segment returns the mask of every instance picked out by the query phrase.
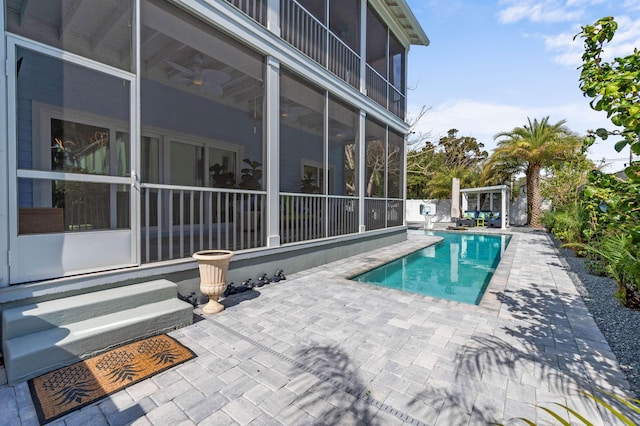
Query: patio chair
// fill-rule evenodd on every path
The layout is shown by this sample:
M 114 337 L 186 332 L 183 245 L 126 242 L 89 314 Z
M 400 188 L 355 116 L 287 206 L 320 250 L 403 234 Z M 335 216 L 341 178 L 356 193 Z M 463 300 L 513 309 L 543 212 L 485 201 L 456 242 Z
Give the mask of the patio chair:
M 486 222 L 486 226 L 489 227 L 496 228 L 494 227 L 500 228 L 501 226 L 501 212 L 495 212 L 493 213 L 492 213 L 488 220 Z
M 456 219 L 456 226 L 459 227 L 467 226 L 470 227 L 476 226 L 477 212 L 476 210 L 466 210 L 463 214 L 462 218 L 460 218 Z

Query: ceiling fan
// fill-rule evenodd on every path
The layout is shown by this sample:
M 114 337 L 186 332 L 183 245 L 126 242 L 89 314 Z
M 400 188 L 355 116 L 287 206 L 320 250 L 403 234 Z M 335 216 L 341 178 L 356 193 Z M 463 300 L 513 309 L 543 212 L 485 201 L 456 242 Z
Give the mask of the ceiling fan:
M 193 63 L 190 67 L 186 67 L 177 63 L 166 60 L 167 64 L 180 73 L 177 77 L 171 78 L 171 80 L 193 86 L 199 87 L 203 93 L 219 96 L 223 93 L 223 89 L 222 85 L 231 80 L 231 76 L 225 72 L 213 69 L 202 68 L 204 61 L 202 56 L 198 55 L 193 59 Z
M 286 103 L 282 106 L 280 115 L 284 120 L 290 122 L 294 122 L 298 120 L 302 116 L 310 112 L 308 108 L 293 103 L 287 104 Z

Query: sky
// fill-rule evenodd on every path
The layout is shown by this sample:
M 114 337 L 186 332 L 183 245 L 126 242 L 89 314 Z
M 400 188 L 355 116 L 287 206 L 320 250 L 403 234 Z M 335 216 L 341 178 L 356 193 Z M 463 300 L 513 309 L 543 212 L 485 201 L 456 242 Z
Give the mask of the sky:
M 415 126 L 416 134 L 428 135 L 427 139 L 436 142 L 452 128 L 458 129 L 458 136 L 474 136 L 490 152 L 496 145 L 494 138 L 495 134 L 524 126 L 528 120 L 550 116 L 550 124 L 564 119 L 568 128 L 581 135 L 601 127 L 614 128 L 603 111 L 593 111 L 579 88 L 579 80 L 583 40 L 574 37 L 584 25 L 594 24 L 600 17 L 613 16 L 618 24 L 616 35 L 605 51 L 605 60 L 632 54 L 634 46 L 640 49 L 640 0 L 406 0 L 431 41 L 429 46 L 411 46 L 408 61 L 408 111 L 410 120 L 425 106 L 429 110 Z M 621 170 L 629 160 L 629 147 L 618 154 L 613 147 L 618 138 L 610 138 L 605 141 L 599 140 L 590 149 L 588 155 L 594 161 L 607 160 L 606 172 Z

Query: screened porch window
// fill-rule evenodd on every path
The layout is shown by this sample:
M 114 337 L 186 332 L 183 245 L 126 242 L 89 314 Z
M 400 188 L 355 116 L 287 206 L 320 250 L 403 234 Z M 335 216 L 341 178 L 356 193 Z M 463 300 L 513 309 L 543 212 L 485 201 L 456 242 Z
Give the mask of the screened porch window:
M 206 186 L 218 188 L 235 188 L 238 183 L 238 172 L 241 167 L 239 160 L 242 150 L 242 146 L 234 146 L 204 139 L 191 141 L 177 138 L 172 135 L 167 134 L 155 136 L 142 136 L 141 147 L 142 181 L 146 183 L 164 184 L 165 183 L 183 186 Z M 168 148 L 165 147 L 163 140 L 168 140 Z M 168 155 L 163 154 L 168 151 Z
M 263 139 L 264 57 L 198 19 L 187 11 L 169 2 L 141 0 L 141 60 L 145 65 L 141 71 L 141 109 L 142 133 L 151 136 L 151 131 L 161 138 L 142 143 L 142 162 L 149 170 L 142 173 L 161 184 L 258 190 L 262 189 L 262 179 L 242 180 L 242 170 L 250 166 L 242 161 L 246 158 L 257 168 L 253 176 L 263 173 Z
M 216 147 L 214 148 L 208 148 L 209 157 L 208 162 L 209 186 L 221 188 L 232 188 L 236 186 L 237 182 L 237 171 L 239 167 L 238 158 L 238 153 L 235 151 Z
M 324 193 L 323 183 L 318 178 L 318 172 L 310 168 L 291 166 L 304 163 L 318 165 L 324 164 L 324 148 L 323 131 L 325 96 L 324 92 L 309 82 L 297 77 L 292 73 L 281 69 L 280 84 L 281 89 L 280 106 L 280 150 L 281 154 L 280 169 L 280 191 L 288 192 Z M 311 176 L 306 176 L 308 171 Z
M 306 160 L 302 160 L 302 171 L 301 192 L 305 193 L 318 194 L 323 193 L 325 185 L 324 184 L 324 169 L 321 164 Z M 330 168 L 328 172 L 329 178 L 329 186 L 332 187 L 332 169 Z
M 52 118 L 50 122 L 51 146 L 51 170 L 61 172 L 106 175 L 127 176 L 129 172 L 129 136 L 127 132 L 115 131 L 115 144 L 110 141 L 112 133 L 110 128 L 66 120 Z M 112 158 L 110 150 L 115 146 L 115 157 Z
M 357 148 L 359 111 L 330 94 L 328 105 L 328 113 L 329 117 L 328 124 L 328 160 L 329 168 L 331 175 L 335 170 L 335 179 L 330 179 L 329 195 L 352 196 L 357 193 L 357 185 L 356 172 L 358 168 Z
M 130 227 L 129 213 L 130 197 L 127 178 L 130 174 L 130 82 L 121 78 L 21 46 L 16 46 L 16 105 L 17 193 L 19 232 L 23 234 L 115 229 Z M 38 224 L 55 223 L 55 226 L 41 228 Z
M 386 149 L 386 128 L 381 123 L 367 118 L 366 123 L 366 137 L 365 148 L 366 152 L 365 197 L 385 198 L 387 156 Z

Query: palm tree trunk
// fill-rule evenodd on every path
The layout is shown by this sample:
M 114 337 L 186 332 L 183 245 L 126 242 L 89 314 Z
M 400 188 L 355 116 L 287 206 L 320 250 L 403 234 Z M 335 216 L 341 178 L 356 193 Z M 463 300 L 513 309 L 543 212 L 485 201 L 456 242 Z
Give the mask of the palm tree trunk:
M 533 200 L 532 195 L 533 191 L 532 186 L 532 167 L 528 166 L 525 172 L 526 178 L 526 209 L 527 225 L 531 225 L 532 207 L 532 202 Z
M 542 228 L 541 215 L 541 206 L 540 183 L 541 165 L 533 165 L 531 168 L 531 173 L 530 178 L 531 182 L 530 187 L 531 192 L 529 193 L 528 200 L 531 199 L 531 215 L 529 221 L 531 227 L 536 228 Z

